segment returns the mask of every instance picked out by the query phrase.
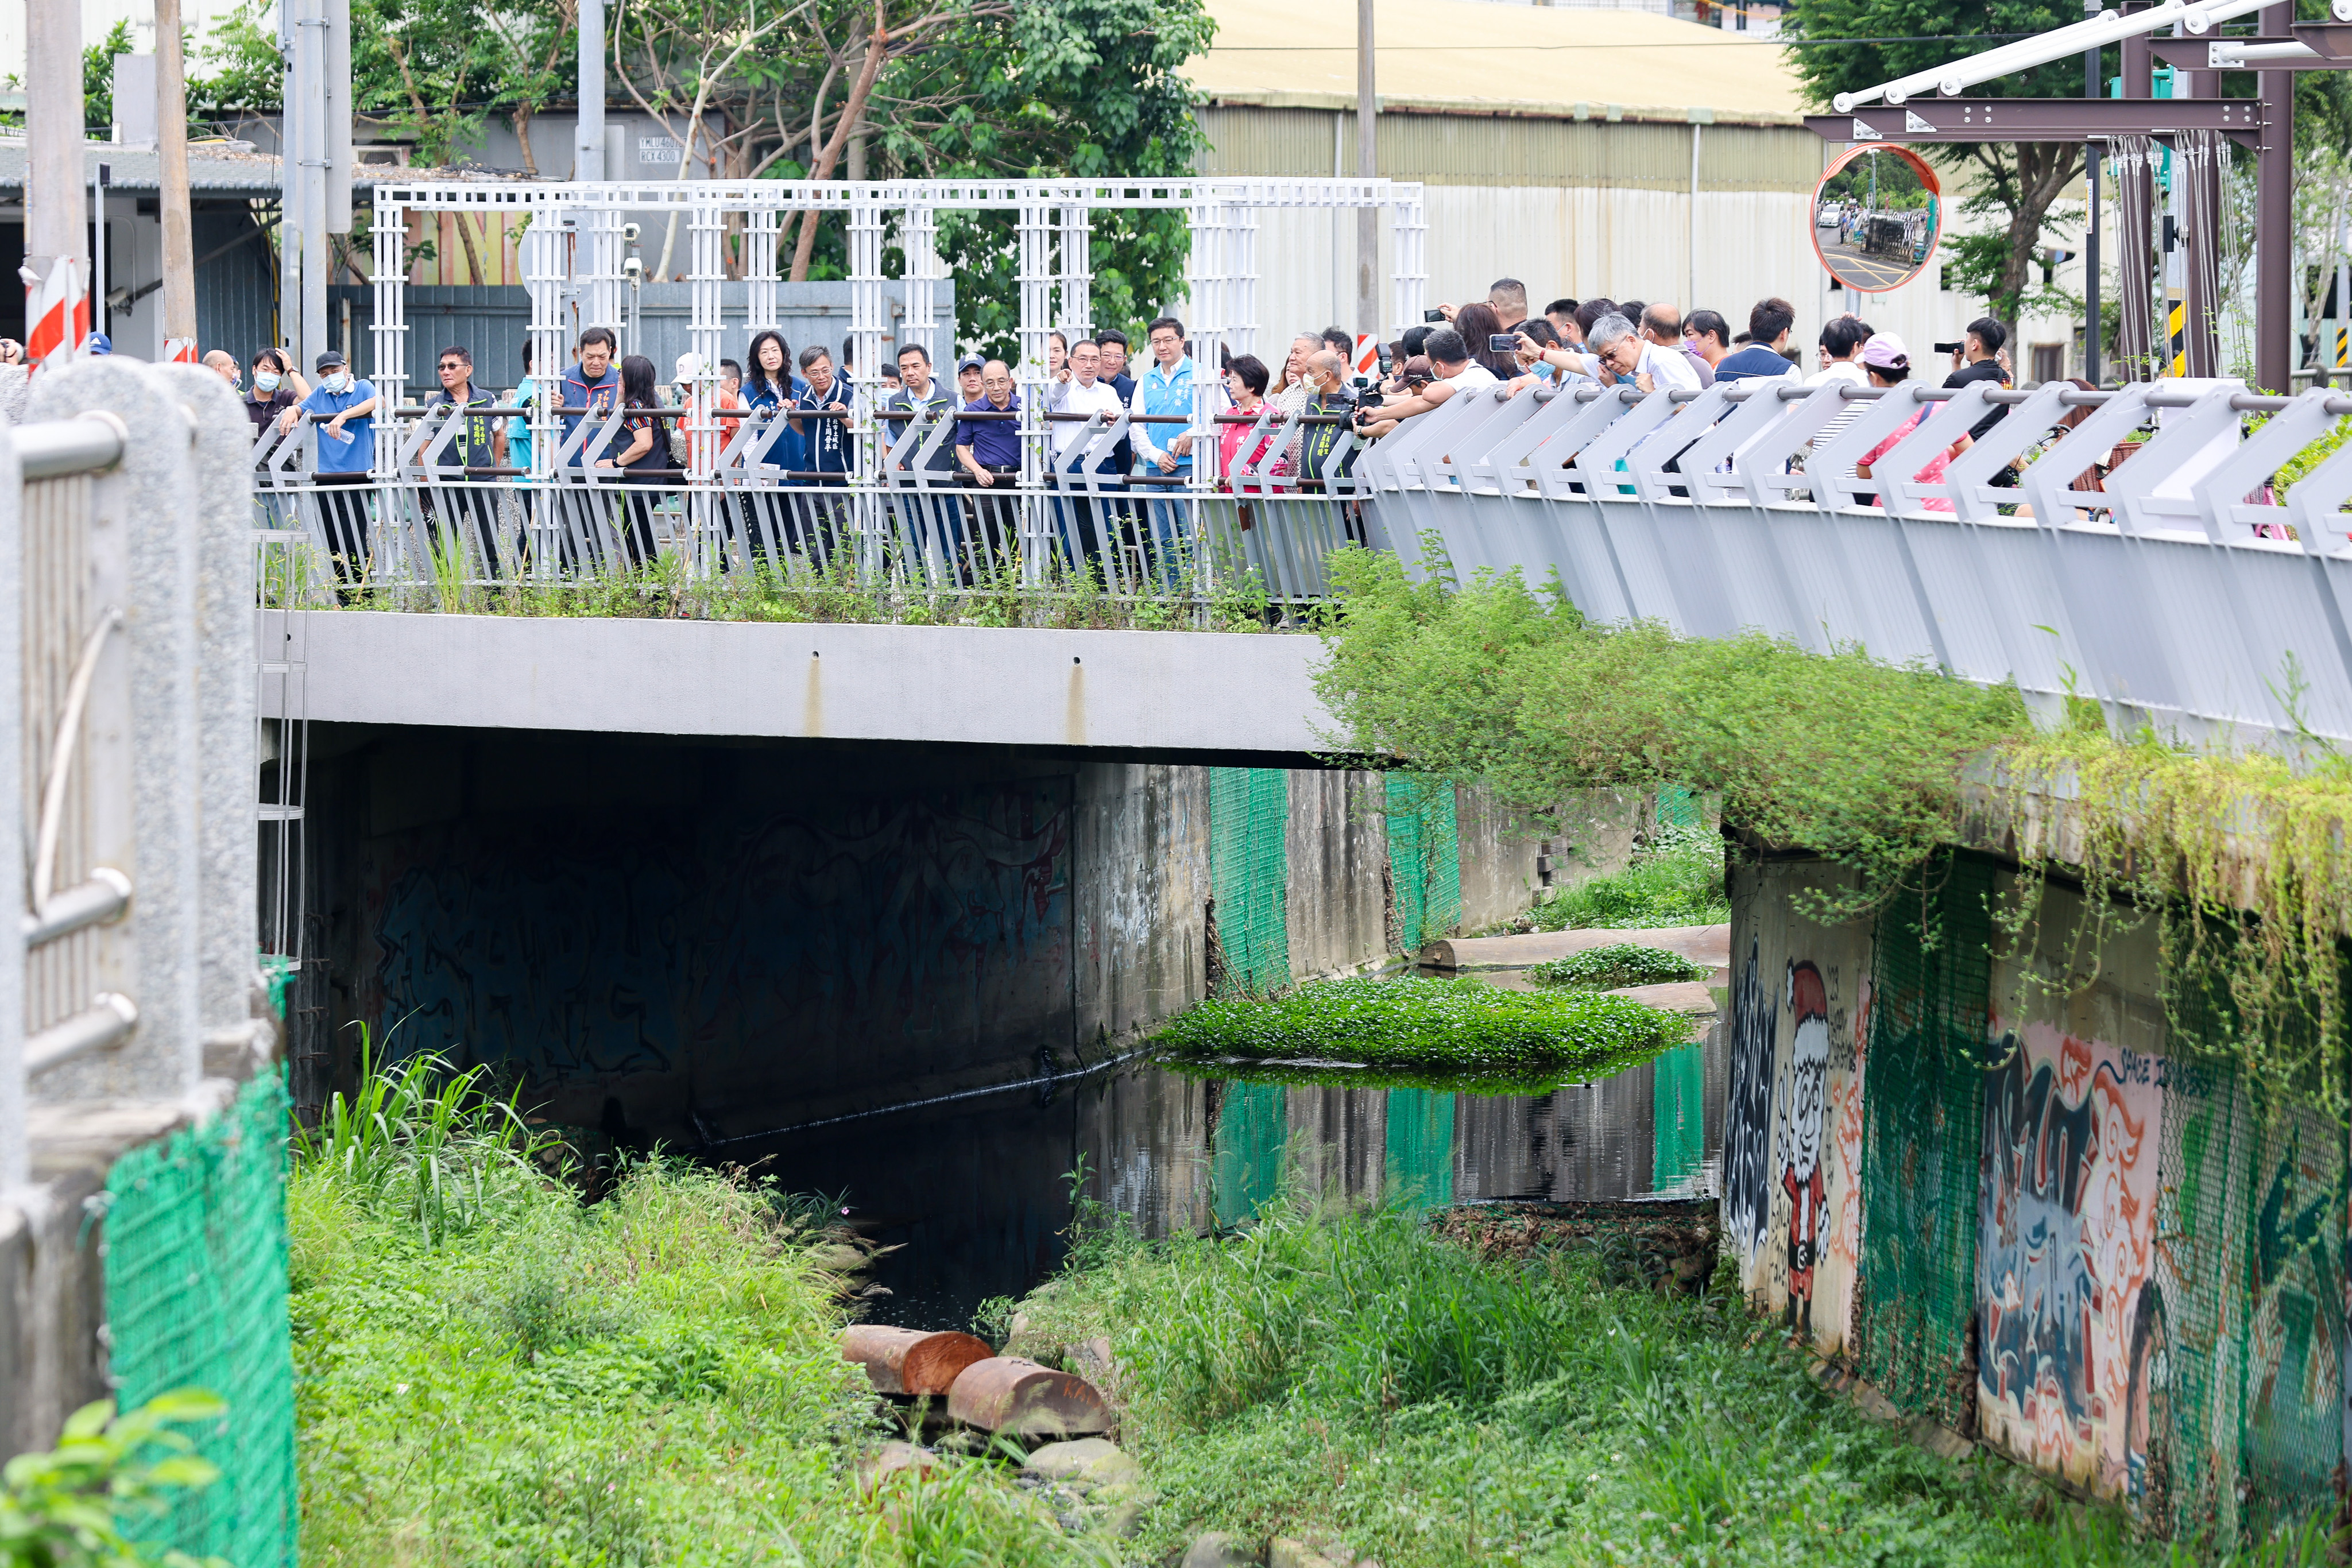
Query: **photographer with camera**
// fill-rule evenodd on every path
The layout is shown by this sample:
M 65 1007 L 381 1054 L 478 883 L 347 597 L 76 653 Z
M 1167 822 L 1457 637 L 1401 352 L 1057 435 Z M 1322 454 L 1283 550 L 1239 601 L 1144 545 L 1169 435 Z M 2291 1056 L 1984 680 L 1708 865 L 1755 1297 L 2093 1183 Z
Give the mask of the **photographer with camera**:
M 1499 384 L 1501 379 L 1473 358 L 1462 334 L 1449 328 L 1432 331 L 1424 342 L 1431 378 L 1427 384 L 1378 408 L 1360 408 L 1356 415 L 1360 436 L 1369 439 L 1386 434 L 1403 421 L 1439 408 L 1458 392 L 1469 392 Z M 1404 381 L 1411 382 L 1412 361 L 1408 361 Z M 1496 335 L 1491 341 L 1502 341 L 1502 335 Z

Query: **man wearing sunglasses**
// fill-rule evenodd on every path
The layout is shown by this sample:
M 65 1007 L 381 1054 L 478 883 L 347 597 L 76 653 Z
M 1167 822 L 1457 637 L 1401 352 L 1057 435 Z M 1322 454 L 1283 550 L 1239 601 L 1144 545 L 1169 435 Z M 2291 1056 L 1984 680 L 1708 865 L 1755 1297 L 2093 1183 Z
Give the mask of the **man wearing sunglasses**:
M 469 350 L 459 345 L 442 350 L 436 363 L 441 390 L 425 406 L 437 432 L 440 421 L 455 419 L 454 428 L 427 441 L 426 454 L 436 451 L 445 486 L 425 486 L 421 492 L 427 515 L 436 512 L 436 498 L 445 501 L 453 526 L 449 530 L 435 529 L 438 549 L 461 551 L 455 526 L 471 519 L 480 559 L 461 575 L 496 580 L 499 574 L 495 496 L 500 476 L 482 470 L 507 467 L 507 434 L 504 418 L 468 412 L 454 415 L 451 411 L 498 407 L 498 398 L 471 385 L 473 366 Z

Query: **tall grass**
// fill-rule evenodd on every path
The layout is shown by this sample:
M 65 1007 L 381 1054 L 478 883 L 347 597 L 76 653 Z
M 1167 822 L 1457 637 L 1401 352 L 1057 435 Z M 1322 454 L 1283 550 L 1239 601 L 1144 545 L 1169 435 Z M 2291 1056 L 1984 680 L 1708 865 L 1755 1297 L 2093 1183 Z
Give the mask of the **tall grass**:
M 626 1164 L 598 1202 L 586 1203 L 538 1163 L 542 1139 L 480 1077 L 425 1058 L 378 1070 L 371 1056 L 366 1080 L 303 1138 L 288 1192 L 304 1562 L 310 1564 L 466 1568 L 838 1562 L 883 1568 L 998 1563 L 1025 1568 L 1106 1562 L 1097 1542 L 1066 1535 L 1051 1513 L 990 1460 L 943 1458 L 931 1479 L 869 1490 L 857 1479 L 860 1459 L 889 1435 L 858 1372 L 838 1355 L 845 1283 L 825 1266 L 837 1236 L 826 1207 L 751 1176 L 659 1156 Z
M 1531 913 L 1538 929 L 1628 928 L 1724 924 L 1731 917 L 1725 883 L 1723 844 L 1717 832 L 1705 825 L 1660 828 L 1622 872 L 1570 885 Z
M 2075 1503 L 2029 1472 L 1990 1458 L 1954 1463 L 1915 1448 L 1807 1376 L 1807 1360 L 1757 1327 L 1734 1301 L 1664 1298 L 1615 1274 L 1599 1249 L 1488 1266 L 1396 1213 L 1308 1215 L 1276 1200 L 1238 1236 L 1109 1245 L 1023 1303 L 1029 1335 L 1041 1345 L 1108 1334 L 1122 1368 L 1123 1437 L 1160 1491 L 1136 1557 L 1150 1562 L 1205 1529 L 1295 1535 L 1326 1529 L 1392 1568 L 1465 1563 L 2014 1568 L 2049 1564 L 2153 1565 L 2215 1562 L 2193 1547 L 2140 1543 L 2117 1510 Z M 2233 1562 L 2318 1564 L 2325 1521 Z
M 360 1086 L 352 1096 L 337 1090 L 329 1098 L 316 1129 L 295 1124 L 293 1142 L 297 1163 L 331 1176 L 358 1204 L 413 1222 L 428 1246 L 477 1226 L 543 1179 L 535 1157 L 554 1143 L 552 1135 L 536 1132 L 522 1118 L 512 1097 L 500 1100 L 487 1088 L 487 1068 L 457 1071 L 438 1055 L 422 1054 L 380 1068 L 366 1024 L 362 1024 Z

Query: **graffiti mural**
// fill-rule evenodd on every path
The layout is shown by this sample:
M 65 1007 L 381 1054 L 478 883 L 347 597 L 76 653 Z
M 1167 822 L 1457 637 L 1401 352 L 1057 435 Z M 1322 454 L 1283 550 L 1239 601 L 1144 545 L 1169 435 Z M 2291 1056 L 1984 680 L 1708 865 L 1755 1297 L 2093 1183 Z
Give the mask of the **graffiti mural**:
M 1723 1212 L 1726 1233 L 1739 1254 L 1743 1279 L 1747 1276 L 1765 1239 L 1771 1208 L 1769 1165 L 1772 1132 L 1772 1097 L 1778 1009 L 1760 981 L 1759 946 L 1751 938 L 1750 951 L 1734 983 L 1723 1169 Z
M 708 808 L 617 822 L 610 816 L 474 819 L 369 840 L 362 852 L 363 926 L 373 975 L 361 1006 L 381 1032 L 399 1024 L 396 1046 L 513 1063 L 537 1090 L 582 1096 L 593 1119 L 597 1084 L 665 1073 L 696 1098 L 662 1114 L 667 1125 L 688 1113 L 719 1133 L 772 1124 L 776 1100 L 1000 1061 L 1034 1062 L 1039 1040 L 1067 1039 L 1072 1004 L 1070 801 L 1065 779 L 917 796 L 820 798 L 790 806 Z
M 2008 1063 L 1992 1073 L 1986 1086 L 1979 1283 L 1982 1336 L 1978 1364 L 1979 1418 L 1987 1438 L 2023 1459 L 2110 1496 L 2138 1492 L 2146 1459 L 2144 1412 L 2135 1420 L 2134 1385 L 2164 1343 L 2161 1323 L 2142 1318 L 2141 1293 L 2149 1275 L 2155 1228 L 2162 1101 L 2158 1059 L 2032 1023 L 2009 1038 Z
M 1817 965 L 1809 961 L 1789 964 L 1782 993 L 1790 1021 L 1792 1035 L 1786 1082 L 1775 1094 L 1778 1185 L 1786 1202 L 1787 1324 L 1801 1338 L 1811 1335 L 1814 1282 L 1827 1191 L 1827 1174 L 1822 1155 L 1823 1116 L 1828 1087 L 1831 1028 L 1827 990 Z
M 1830 998 L 1832 1029 L 1827 1105 L 1829 1175 L 1825 1188 L 1828 1213 L 1817 1266 L 1816 1303 L 1811 1325 L 1814 1340 L 1826 1350 L 1843 1350 L 1851 1337 L 1855 1283 L 1859 1281 L 1862 1227 L 1862 1170 L 1864 1130 L 1864 1102 L 1871 995 L 1869 979 L 1861 979 L 1858 1001 L 1848 1019 L 1837 1016 L 1834 996 Z

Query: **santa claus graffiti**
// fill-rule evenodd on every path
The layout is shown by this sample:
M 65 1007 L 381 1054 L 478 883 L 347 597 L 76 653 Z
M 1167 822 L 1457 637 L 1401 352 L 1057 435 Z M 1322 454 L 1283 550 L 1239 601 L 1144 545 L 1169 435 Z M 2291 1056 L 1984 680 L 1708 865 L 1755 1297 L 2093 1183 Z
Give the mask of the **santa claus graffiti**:
M 1831 1027 L 1827 991 L 1818 967 L 1809 961 L 1789 964 L 1784 996 L 1793 1030 L 1786 1089 L 1777 1099 L 1780 1184 L 1788 1201 L 1788 1327 L 1799 1337 L 1810 1337 L 1815 1269 L 1823 1234 L 1826 1179 L 1823 1166 L 1823 1119 L 1831 1051 Z

